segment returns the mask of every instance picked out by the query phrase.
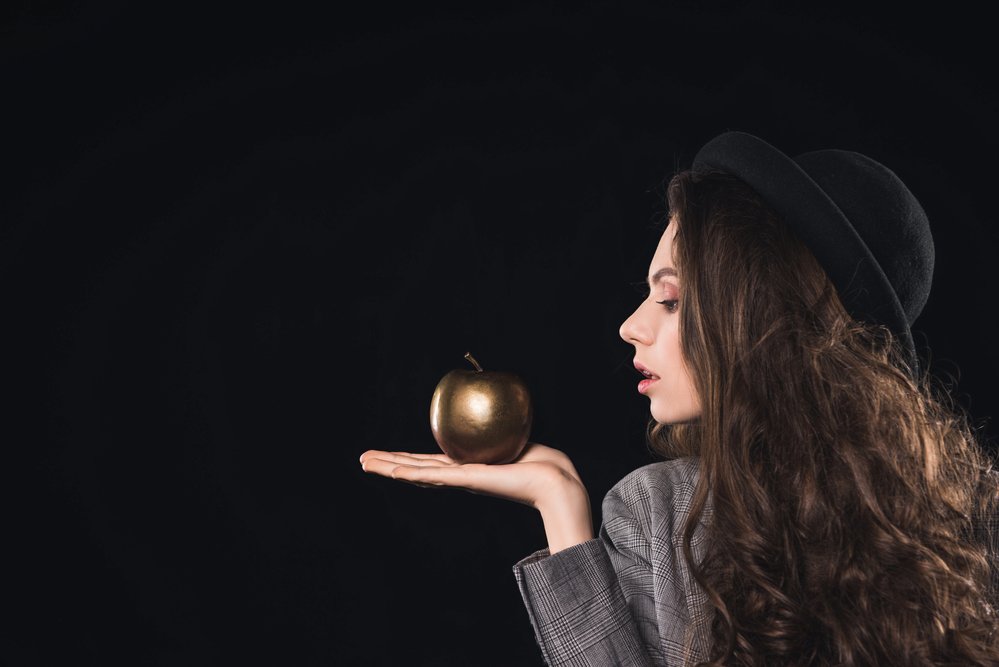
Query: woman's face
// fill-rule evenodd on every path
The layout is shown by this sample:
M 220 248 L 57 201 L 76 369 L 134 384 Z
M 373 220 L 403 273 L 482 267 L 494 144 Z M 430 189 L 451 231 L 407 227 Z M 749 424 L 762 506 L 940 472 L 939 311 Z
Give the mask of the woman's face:
M 679 332 L 679 290 L 681 286 L 673 260 L 672 244 L 677 225 L 670 221 L 661 238 L 649 268 L 650 294 L 622 324 L 619 333 L 622 339 L 635 347 L 636 352 L 634 361 L 657 378 L 650 382 L 643 381 L 638 390 L 649 397 L 651 415 L 658 423 L 669 424 L 689 421 L 700 416 L 701 406 L 692 381 L 681 355 Z

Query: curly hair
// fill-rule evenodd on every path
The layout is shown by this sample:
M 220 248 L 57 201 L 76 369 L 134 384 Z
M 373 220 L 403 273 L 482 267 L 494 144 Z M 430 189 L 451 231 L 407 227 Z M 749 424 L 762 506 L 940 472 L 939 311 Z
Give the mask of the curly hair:
M 704 407 L 698 420 L 674 424 L 649 423 L 647 444 L 652 452 L 667 459 L 697 455 L 701 472 L 683 534 L 682 553 L 714 609 L 710 665 L 999 665 L 997 574 L 991 568 L 996 539 L 986 527 L 999 499 L 999 474 L 966 415 L 927 372 L 914 379 L 899 342 L 886 327 L 851 319 L 829 278 L 808 249 L 749 185 L 726 173 L 678 171 L 667 184 L 668 224 L 677 224 L 673 257 L 684 283 L 679 305 L 681 346 Z M 695 564 L 689 544 L 710 493 L 715 507 L 703 562 Z

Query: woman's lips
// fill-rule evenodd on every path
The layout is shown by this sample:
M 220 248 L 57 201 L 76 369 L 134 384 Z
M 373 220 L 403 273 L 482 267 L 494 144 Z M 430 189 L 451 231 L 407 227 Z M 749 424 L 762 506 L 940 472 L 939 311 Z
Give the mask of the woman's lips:
M 640 381 L 637 386 L 639 393 L 645 393 L 649 386 L 658 381 L 659 378 L 648 378 Z
M 633 359 L 634 368 L 647 377 L 638 383 L 638 391 L 644 394 L 645 392 L 654 382 L 659 380 L 659 377 L 656 375 L 649 369 L 639 362 L 637 358 Z

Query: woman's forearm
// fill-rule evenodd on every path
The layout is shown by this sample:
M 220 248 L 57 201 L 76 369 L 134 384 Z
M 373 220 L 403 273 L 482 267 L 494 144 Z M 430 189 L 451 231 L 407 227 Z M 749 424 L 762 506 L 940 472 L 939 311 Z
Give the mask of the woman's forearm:
M 593 539 L 593 525 L 589 496 L 585 489 L 579 486 L 570 486 L 556 493 L 538 506 L 544 524 L 550 555 L 580 543 Z

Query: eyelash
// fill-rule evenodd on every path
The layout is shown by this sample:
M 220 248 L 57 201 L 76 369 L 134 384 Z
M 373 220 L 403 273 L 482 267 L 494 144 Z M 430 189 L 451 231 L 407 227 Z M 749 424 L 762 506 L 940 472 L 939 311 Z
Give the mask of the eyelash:
M 648 298 L 650 294 L 647 283 L 642 281 L 632 283 L 632 285 L 644 298 Z M 668 312 L 675 313 L 678 306 L 678 300 L 672 300 L 656 301 L 656 303 L 664 306 Z M 672 303 L 673 305 L 672 309 L 668 306 Z

